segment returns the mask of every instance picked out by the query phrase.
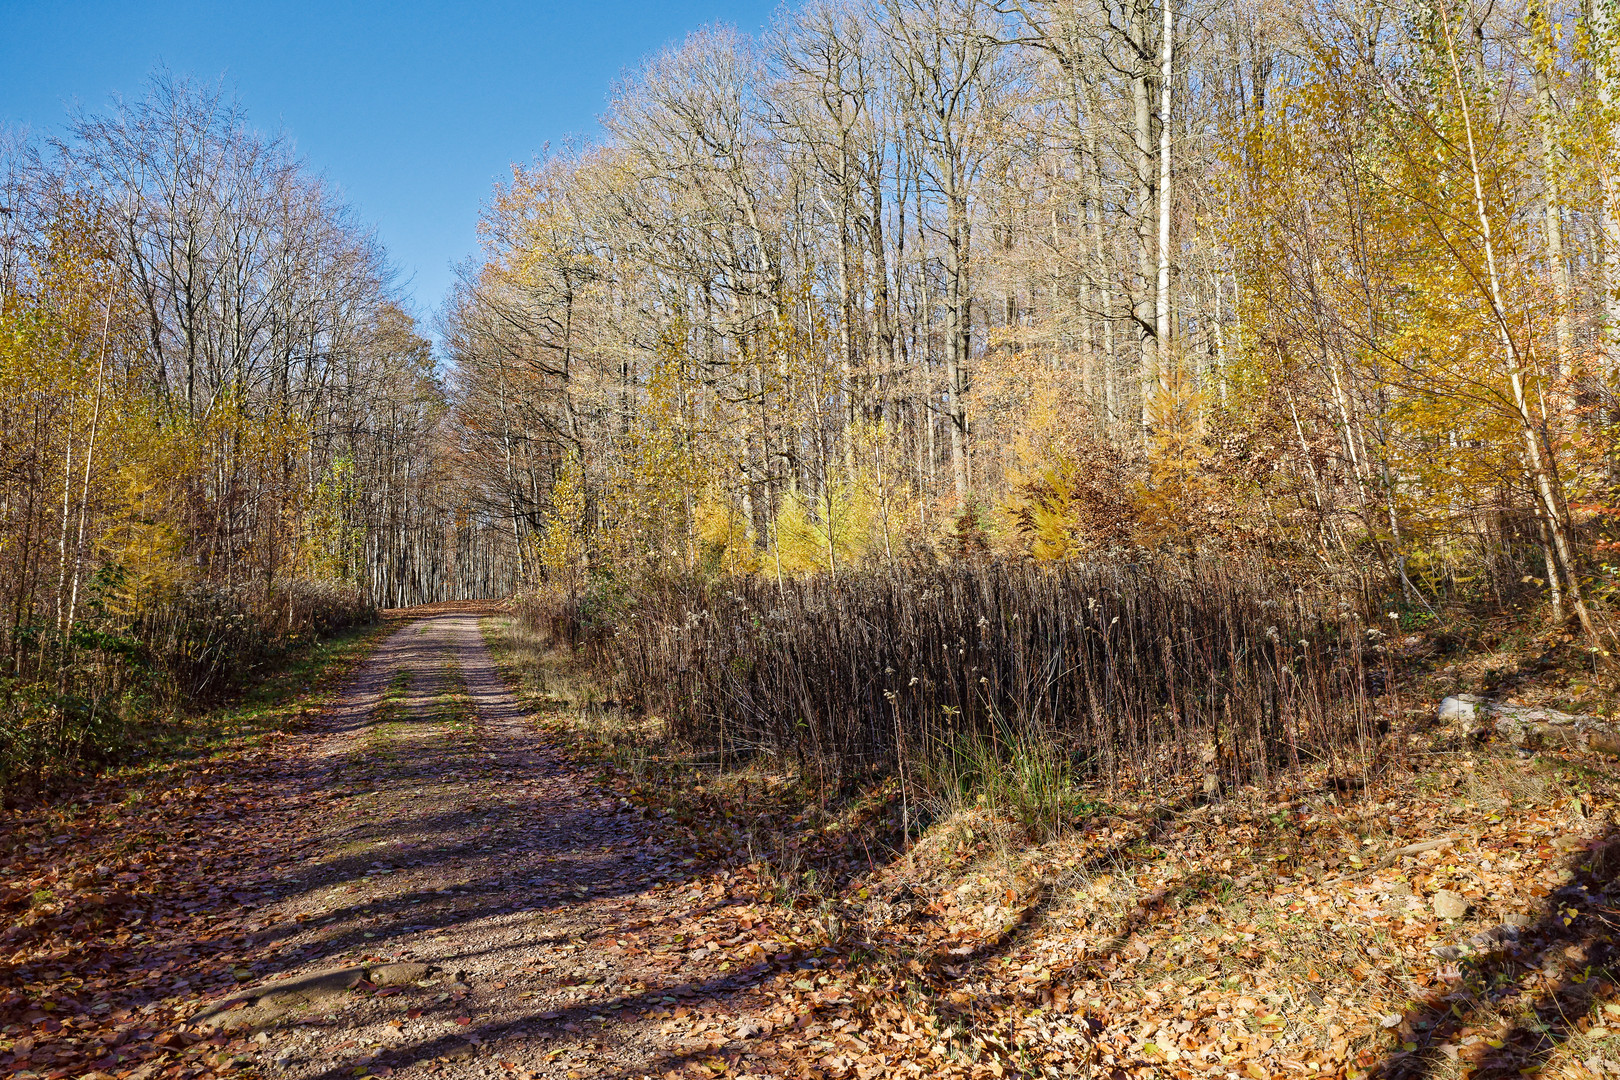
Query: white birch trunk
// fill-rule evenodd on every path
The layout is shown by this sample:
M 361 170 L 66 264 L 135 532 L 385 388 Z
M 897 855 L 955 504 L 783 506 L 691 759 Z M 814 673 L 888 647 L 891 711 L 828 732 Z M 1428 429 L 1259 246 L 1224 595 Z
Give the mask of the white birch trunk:
M 1171 354 L 1172 326 L 1170 276 L 1172 201 L 1172 127 L 1174 39 L 1174 0 L 1163 0 L 1163 33 L 1160 61 L 1160 121 L 1158 191 L 1158 254 L 1155 327 L 1158 349 L 1158 389 L 1161 395 L 1169 392 L 1171 380 L 1170 367 L 1175 361 Z

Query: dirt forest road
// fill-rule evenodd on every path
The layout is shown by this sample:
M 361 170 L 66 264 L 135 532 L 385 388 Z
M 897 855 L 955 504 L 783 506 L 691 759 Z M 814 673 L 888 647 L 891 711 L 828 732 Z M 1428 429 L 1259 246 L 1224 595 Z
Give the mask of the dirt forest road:
M 636 933 L 707 907 L 721 914 L 734 901 L 711 879 L 687 881 L 691 865 L 647 820 L 570 768 L 507 690 L 481 638 L 477 614 L 452 612 L 409 621 L 385 640 L 358 672 L 306 754 L 307 782 L 330 796 L 310 802 L 308 847 L 289 858 L 274 898 L 258 916 L 281 930 L 275 974 L 207 1005 L 192 1027 L 255 1035 L 264 1072 L 295 1079 L 378 1076 L 659 1077 L 688 1063 L 691 1047 L 662 1037 L 659 1021 L 698 996 L 721 1017 L 700 1050 L 744 1047 L 770 1023 L 750 1016 L 749 973 L 712 942 L 642 949 Z

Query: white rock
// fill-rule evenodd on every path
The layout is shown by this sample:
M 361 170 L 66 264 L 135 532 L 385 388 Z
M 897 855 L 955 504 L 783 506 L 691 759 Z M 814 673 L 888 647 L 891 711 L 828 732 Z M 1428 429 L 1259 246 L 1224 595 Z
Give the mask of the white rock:
M 1466 898 L 1455 892 L 1443 889 L 1436 891 L 1430 901 L 1437 916 L 1446 919 L 1459 919 L 1465 915 L 1469 906 Z
M 1440 723 L 1471 723 L 1477 716 L 1478 706 L 1471 695 L 1449 696 L 1442 700 L 1439 706 L 1438 719 Z

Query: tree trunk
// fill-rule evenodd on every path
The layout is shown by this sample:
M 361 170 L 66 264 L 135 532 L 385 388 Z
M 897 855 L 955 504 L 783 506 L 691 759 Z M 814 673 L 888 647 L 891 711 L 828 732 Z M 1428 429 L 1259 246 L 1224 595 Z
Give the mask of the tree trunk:
M 1172 205 L 1172 126 L 1174 39 L 1174 0 L 1163 0 L 1163 36 L 1161 48 L 1159 129 L 1158 238 L 1155 335 L 1157 343 L 1158 376 L 1157 387 L 1160 394 L 1168 394 L 1172 381 L 1170 368 L 1179 361 L 1171 353 L 1172 329 L 1170 276 Z
M 1136 174 L 1136 204 L 1137 261 L 1136 290 L 1132 303 L 1140 350 L 1139 382 L 1141 389 L 1140 420 L 1144 438 L 1151 428 L 1159 365 L 1156 314 L 1155 178 L 1153 165 L 1154 137 L 1148 59 L 1155 51 L 1149 32 L 1149 12 L 1146 0 L 1137 0 L 1132 16 L 1131 41 L 1136 51 L 1131 82 L 1133 101 L 1133 128 Z
M 1600 172 L 1602 191 L 1601 224 L 1603 252 L 1601 286 L 1603 299 L 1601 357 L 1605 376 L 1611 387 L 1620 372 L 1620 162 L 1616 159 L 1620 151 L 1620 39 L 1620 0 L 1590 0 L 1591 36 L 1596 54 L 1595 70 L 1601 121 L 1607 129 L 1602 133 L 1607 151 L 1601 160 Z
M 1564 253 L 1561 197 L 1560 193 L 1562 172 L 1558 160 L 1556 132 L 1556 108 L 1551 91 L 1548 50 L 1557 48 L 1551 41 L 1545 14 L 1536 2 L 1531 9 L 1534 61 L 1534 82 L 1544 174 L 1544 202 L 1546 257 L 1557 306 L 1555 330 L 1557 369 L 1560 377 L 1567 377 L 1572 370 L 1571 281 Z
M 1472 122 L 1471 111 L 1450 25 L 1442 12 L 1442 22 L 1464 124 L 1478 225 L 1481 233 L 1487 275 L 1488 297 L 1506 362 L 1509 385 L 1525 448 L 1526 459 L 1565 579 L 1565 592 L 1593 648 L 1600 647 L 1599 632 L 1583 597 L 1562 486 L 1548 447 L 1544 448 L 1529 408 L 1520 354 L 1507 319 L 1499 271 L 1496 262 L 1491 222 L 1487 209 Z

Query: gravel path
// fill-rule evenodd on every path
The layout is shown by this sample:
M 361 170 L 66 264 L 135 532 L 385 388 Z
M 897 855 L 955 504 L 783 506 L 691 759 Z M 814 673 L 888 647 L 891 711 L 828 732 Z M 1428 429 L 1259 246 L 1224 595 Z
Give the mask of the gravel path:
M 748 1019 L 749 972 L 710 942 L 657 942 L 659 926 L 732 903 L 714 879 L 687 881 L 696 868 L 639 812 L 605 795 L 569 766 L 508 692 L 480 637 L 477 615 L 456 612 L 410 622 L 386 640 L 360 670 L 307 757 L 310 781 L 323 795 L 307 812 L 313 842 L 290 858 L 270 911 L 281 917 L 283 970 L 197 1018 L 205 1026 L 261 1031 L 262 1061 L 271 1073 L 292 1078 L 388 1076 L 659 1076 L 684 1064 L 689 1049 L 661 1037 L 657 1024 L 693 997 L 723 1008 L 724 1020 L 703 1050 L 748 1039 L 768 1025 Z

